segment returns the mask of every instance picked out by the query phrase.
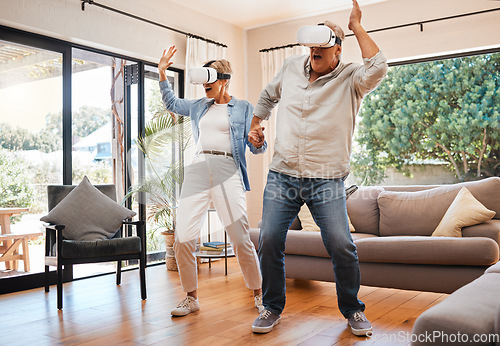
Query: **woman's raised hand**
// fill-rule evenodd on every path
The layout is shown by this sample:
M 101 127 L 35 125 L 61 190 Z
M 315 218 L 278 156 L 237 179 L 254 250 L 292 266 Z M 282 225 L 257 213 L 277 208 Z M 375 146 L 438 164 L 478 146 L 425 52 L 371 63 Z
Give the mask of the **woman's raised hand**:
M 173 44 L 168 50 L 168 51 L 165 49 L 161 58 L 158 64 L 158 68 L 161 72 L 165 70 L 173 64 L 174 63 L 170 61 L 173 56 L 176 52 L 177 50 Z

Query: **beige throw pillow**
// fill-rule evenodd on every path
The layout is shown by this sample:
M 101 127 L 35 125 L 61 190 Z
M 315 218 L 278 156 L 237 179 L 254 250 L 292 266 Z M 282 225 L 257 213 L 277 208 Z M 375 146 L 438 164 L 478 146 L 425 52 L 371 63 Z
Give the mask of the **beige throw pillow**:
M 305 231 L 320 231 L 320 229 L 315 222 L 311 213 L 309 209 L 306 204 L 303 204 L 299 212 L 298 216 L 302 226 L 302 230 Z M 349 224 L 349 228 L 351 232 L 354 232 L 355 230 L 349 218 L 348 217 Z
M 463 187 L 459 192 L 454 200 L 446 212 L 438 226 L 432 234 L 432 236 L 458 237 L 462 236 L 461 230 L 464 227 L 475 225 L 492 219 L 495 214 L 495 212 L 488 209 L 476 199 L 466 187 Z

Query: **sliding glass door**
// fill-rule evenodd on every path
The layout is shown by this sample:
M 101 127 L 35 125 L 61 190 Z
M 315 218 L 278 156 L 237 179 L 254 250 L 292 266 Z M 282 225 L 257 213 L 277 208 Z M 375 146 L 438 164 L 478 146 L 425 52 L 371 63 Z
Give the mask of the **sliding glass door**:
M 17 235 L 30 234 L 29 239 L 28 253 L 24 261 L 0 261 L 0 279 L 31 273 L 41 273 L 44 269 L 44 245 L 43 228 L 39 218 L 47 213 L 47 201 L 46 188 L 48 184 L 63 184 L 63 152 L 62 129 L 63 100 L 62 53 L 28 45 L 21 44 L 0 39 L 0 207 L 2 211 L 2 222 L 1 229 L 2 235 Z M 15 245 L 16 239 L 3 239 L 1 249 L 3 255 L 24 253 L 21 245 Z
M 48 212 L 46 189 L 51 184 L 78 184 L 85 175 L 95 184 L 115 183 L 117 189 L 117 200 L 120 204 L 129 188 L 140 181 L 147 174 L 143 154 L 137 147 L 137 138 L 143 134 L 146 122 L 152 117 L 151 108 L 147 105 L 160 98 L 156 68 L 144 62 L 80 46 L 61 41 L 0 26 L 0 210 L 1 230 L 22 236 L 29 233 L 29 265 L 25 266 L 23 260 L 0 260 L 0 293 L 43 286 L 45 229 L 39 219 Z M 67 269 L 65 275 L 66 280 L 115 271 L 115 262 L 99 265 L 79 265 Z M 148 224 L 148 258 L 152 261 L 162 261 L 165 256 L 161 235 L 155 231 L 155 224 Z M 2 239 L 0 234 L 0 254 L 23 255 L 22 245 L 13 250 L 14 241 Z M 179 96 L 183 83 L 183 71 L 170 71 L 169 75 Z M 137 210 L 139 217 L 146 220 L 146 205 L 124 201 L 126 205 Z M 128 230 L 124 230 L 124 235 L 129 236 Z M 172 146 L 169 151 L 178 150 Z

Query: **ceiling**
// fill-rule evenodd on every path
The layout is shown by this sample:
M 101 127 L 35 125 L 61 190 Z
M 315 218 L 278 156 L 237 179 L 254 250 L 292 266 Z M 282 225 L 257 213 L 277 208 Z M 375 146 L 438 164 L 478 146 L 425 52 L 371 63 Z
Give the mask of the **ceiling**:
M 243 28 L 248 29 L 288 20 L 307 17 L 316 15 L 344 10 L 352 8 L 352 0 L 219 0 L 215 1 L 199 0 L 169 0 L 172 2 L 213 17 Z M 358 0 L 359 5 L 361 6 L 386 0 Z

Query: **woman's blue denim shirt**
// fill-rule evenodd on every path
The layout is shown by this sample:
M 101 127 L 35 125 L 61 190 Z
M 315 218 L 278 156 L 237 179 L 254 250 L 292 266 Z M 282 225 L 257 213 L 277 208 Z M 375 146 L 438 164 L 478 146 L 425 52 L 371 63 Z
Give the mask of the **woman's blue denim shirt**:
M 253 154 L 257 154 L 264 153 L 267 148 L 267 142 L 260 148 L 255 148 L 248 140 L 248 133 L 249 133 L 253 116 L 253 106 L 248 101 L 235 99 L 237 98 L 232 97 L 228 104 L 228 112 L 229 118 L 232 154 L 242 181 L 246 191 L 250 191 L 245 154 L 246 146 L 248 146 Z M 211 105 L 214 103 L 214 99 L 210 99 L 205 97 L 197 100 L 193 100 L 181 99 L 176 97 L 168 80 L 159 82 L 163 102 L 167 109 L 172 112 L 184 116 L 190 116 L 195 144 L 199 139 L 199 124 L 200 120 L 206 113 Z

